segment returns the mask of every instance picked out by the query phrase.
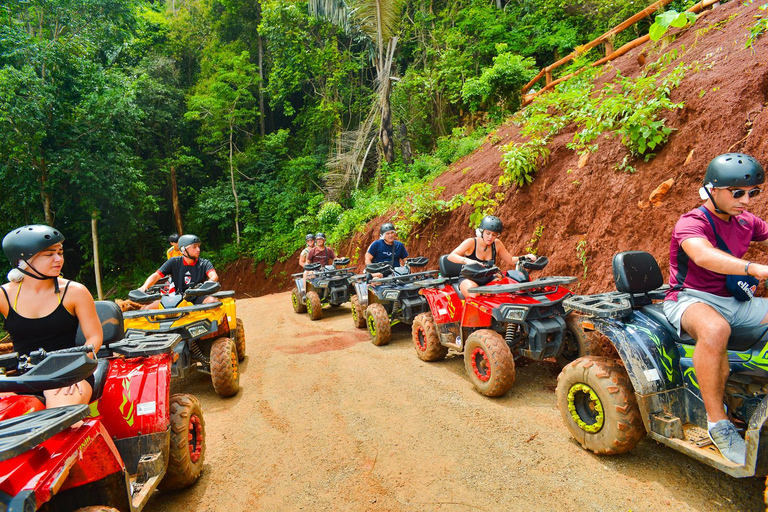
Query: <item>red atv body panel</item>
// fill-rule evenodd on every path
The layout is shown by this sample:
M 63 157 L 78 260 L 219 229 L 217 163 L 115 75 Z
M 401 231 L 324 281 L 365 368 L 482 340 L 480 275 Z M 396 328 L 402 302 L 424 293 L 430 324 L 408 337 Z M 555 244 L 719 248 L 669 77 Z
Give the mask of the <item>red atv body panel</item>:
M 113 439 L 122 439 L 159 432 L 167 430 L 170 424 L 168 401 L 171 375 L 171 366 L 170 353 L 140 358 L 111 360 L 108 374 L 102 395 L 95 403 L 91 404 L 93 415 L 100 419 Z
M 68 428 L 35 447 L 16 457 L 0 463 L 0 490 L 13 497 L 26 490 L 34 490 L 37 504 L 47 503 L 56 493 L 103 479 L 108 475 L 122 471 L 123 467 L 122 459 L 104 426 L 98 420 L 88 419 L 78 428 Z
M 0 421 L 20 416 L 32 412 L 44 410 L 46 406 L 35 396 L 16 395 L 0 398 Z

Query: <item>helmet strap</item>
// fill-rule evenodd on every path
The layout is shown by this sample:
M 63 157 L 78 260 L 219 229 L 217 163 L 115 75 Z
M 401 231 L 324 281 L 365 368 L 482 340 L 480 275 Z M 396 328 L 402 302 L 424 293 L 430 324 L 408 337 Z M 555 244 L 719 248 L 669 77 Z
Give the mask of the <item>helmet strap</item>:
M 189 255 L 187 248 L 189 246 L 186 246 L 180 251 L 184 257 L 190 260 L 195 261 L 198 259 Z
M 713 197 L 709 188 L 705 186 L 704 189 L 706 193 L 713 205 L 715 209 L 715 212 L 721 214 L 728 215 L 726 212 L 721 210 L 717 205 Z
M 51 276 L 45 275 L 36 270 L 27 260 L 22 260 L 27 264 L 28 268 L 30 268 L 36 272 L 36 274 L 32 274 L 25 269 L 18 268 L 18 270 L 27 276 L 37 280 L 46 280 L 51 279 L 54 283 L 54 293 L 59 294 L 60 292 L 58 280 L 58 276 Z

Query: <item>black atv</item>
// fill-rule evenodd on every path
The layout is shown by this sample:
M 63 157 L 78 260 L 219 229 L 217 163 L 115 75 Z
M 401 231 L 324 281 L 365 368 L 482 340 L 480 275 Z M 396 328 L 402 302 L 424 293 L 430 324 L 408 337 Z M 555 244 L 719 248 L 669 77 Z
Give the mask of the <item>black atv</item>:
M 682 339 L 663 313 L 662 304 L 667 289 L 657 263 L 651 254 L 639 251 L 618 253 L 613 260 L 613 271 L 617 292 L 571 297 L 565 301 L 566 307 L 582 314 L 581 325 L 594 339 L 588 343 L 587 355 L 568 364 L 558 377 L 557 402 L 564 422 L 571 434 L 584 448 L 599 454 L 619 454 L 632 450 L 646 434 L 651 438 L 734 477 L 766 476 L 768 471 L 768 326 L 732 333 L 727 346 L 730 375 L 726 385 L 725 401 L 733 422 L 745 435 L 747 448 L 745 465 L 735 464 L 721 455 L 708 437 L 706 413 L 693 363 L 694 341 L 685 335 Z
M 303 273 L 292 274 L 296 285 L 292 293 L 292 303 L 295 313 L 307 312 L 312 320 L 322 319 L 322 307 L 327 304 L 337 307 L 350 300 L 354 290 L 349 281 L 350 277 L 354 275 L 352 271 L 355 267 L 339 268 L 349 264 L 349 258 L 337 258 L 332 265 L 323 265 L 315 263 L 305 265 L 305 271 L 309 271 L 305 286 Z
M 427 265 L 429 259 L 425 257 L 407 258 L 403 267 L 393 267 L 387 263 L 375 263 L 365 266 L 366 273 L 352 278 L 356 294 L 351 300 L 353 322 L 357 328 L 367 327 L 372 339 L 372 343 L 378 346 L 387 344 L 391 336 L 391 327 L 401 322 L 410 326 L 418 314 L 428 311 L 428 305 L 425 298 L 418 291 L 424 287 L 420 282 L 437 276 L 438 270 L 411 273 L 411 268 L 421 268 Z M 384 277 L 372 278 L 371 274 L 384 274 Z

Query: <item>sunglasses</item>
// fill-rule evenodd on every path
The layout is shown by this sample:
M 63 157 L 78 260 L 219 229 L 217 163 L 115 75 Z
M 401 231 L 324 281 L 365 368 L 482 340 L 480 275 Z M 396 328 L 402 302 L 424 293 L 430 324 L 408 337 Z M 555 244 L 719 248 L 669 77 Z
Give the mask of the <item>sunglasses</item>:
M 753 198 L 759 195 L 762 189 L 759 188 L 754 188 L 750 190 L 736 189 L 725 189 L 731 192 L 734 199 L 738 199 L 742 197 L 747 194 L 749 198 Z

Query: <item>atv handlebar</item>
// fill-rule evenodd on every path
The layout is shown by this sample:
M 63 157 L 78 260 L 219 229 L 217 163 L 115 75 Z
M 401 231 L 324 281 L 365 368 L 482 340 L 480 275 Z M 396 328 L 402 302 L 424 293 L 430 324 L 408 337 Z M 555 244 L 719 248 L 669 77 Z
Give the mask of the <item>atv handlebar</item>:
M 430 271 L 426 271 L 410 274 L 387 277 L 373 279 L 369 282 L 374 283 L 389 283 L 394 281 L 405 282 L 412 281 L 416 281 L 418 277 L 434 276 L 439 272 L 436 270 L 432 270 Z
M 547 257 L 543 256 L 538 257 L 535 261 L 531 261 L 523 256 L 521 256 L 517 264 L 518 270 L 526 269 L 535 270 L 541 270 L 546 267 L 549 261 Z

